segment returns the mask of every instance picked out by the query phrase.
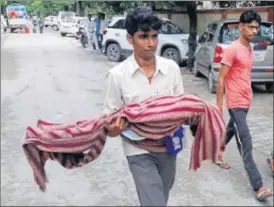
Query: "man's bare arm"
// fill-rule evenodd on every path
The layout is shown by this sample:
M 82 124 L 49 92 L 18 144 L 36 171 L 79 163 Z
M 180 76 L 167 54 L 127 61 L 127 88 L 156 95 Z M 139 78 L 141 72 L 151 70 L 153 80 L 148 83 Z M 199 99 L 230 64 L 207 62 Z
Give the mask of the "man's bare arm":
M 224 85 L 225 79 L 229 71 L 230 67 L 226 65 L 222 64 L 222 65 L 219 71 L 219 76 L 218 80 L 216 93 L 217 95 L 217 105 L 221 112 L 222 112 L 223 102 L 224 89 Z

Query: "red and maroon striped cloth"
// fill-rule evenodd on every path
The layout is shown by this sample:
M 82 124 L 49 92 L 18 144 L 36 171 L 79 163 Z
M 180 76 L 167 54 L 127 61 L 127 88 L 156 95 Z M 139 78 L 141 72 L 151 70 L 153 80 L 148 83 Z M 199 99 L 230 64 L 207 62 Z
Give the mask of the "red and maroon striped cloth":
M 39 120 L 36 127 L 27 127 L 25 140 L 23 144 L 24 151 L 33 171 L 35 181 L 43 192 L 45 190 L 47 179 L 44 167 L 46 160 L 43 152 L 48 152 L 49 158 L 57 161 L 66 168 L 71 168 L 80 167 L 94 160 L 99 156 L 103 149 L 106 141 L 106 131 L 104 126 L 106 122 L 113 122 L 119 117 L 126 117 L 130 123 L 129 128 L 141 136 L 147 137 L 147 139 L 139 142 L 132 142 L 133 145 L 154 152 L 163 152 L 167 151 L 164 145 L 163 138 L 173 134 L 182 124 L 189 125 L 197 124 L 197 130 L 192 148 L 190 164 L 190 169 L 197 170 L 200 166 L 201 161 L 208 160 L 215 162 L 220 159 L 221 155 L 225 148 L 225 123 L 222 115 L 214 105 L 207 103 L 196 95 L 182 94 L 171 96 L 158 96 L 150 98 L 138 104 L 130 104 L 119 110 L 111 114 L 102 116 L 94 119 L 78 121 L 70 124 L 58 124 L 50 123 Z

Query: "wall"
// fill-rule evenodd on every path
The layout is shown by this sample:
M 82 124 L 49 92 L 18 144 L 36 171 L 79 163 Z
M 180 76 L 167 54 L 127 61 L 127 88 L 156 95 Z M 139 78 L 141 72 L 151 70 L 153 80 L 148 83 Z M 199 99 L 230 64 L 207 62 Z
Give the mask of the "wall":
M 197 18 L 198 22 L 197 29 L 198 34 L 199 34 L 203 31 L 207 24 L 213 21 L 214 21 L 222 19 L 239 19 L 240 15 L 243 11 L 247 9 L 252 9 L 250 8 L 236 8 L 234 9 L 209 9 L 197 10 Z M 168 16 L 170 17 L 171 21 L 179 25 L 185 32 L 189 32 L 189 20 L 186 11 L 162 11 L 158 10 L 160 11 L 156 11 L 157 15 L 161 17 L 168 18 Z M 269 7 L 259 7 L 251 8 L 254 10 L 258 12 L 261 16 L 263 20 L 264 21 L 268 21 L 273 22 L 274 18 L 273 19 L 274 11 L 274 7 L 267 6 Z

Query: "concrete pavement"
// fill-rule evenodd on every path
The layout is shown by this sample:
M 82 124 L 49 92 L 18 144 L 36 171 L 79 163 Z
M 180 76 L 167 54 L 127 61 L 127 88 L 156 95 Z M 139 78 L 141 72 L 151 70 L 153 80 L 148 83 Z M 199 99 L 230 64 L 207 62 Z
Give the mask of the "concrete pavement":
M 14 205 L 25 205 L 29 206 L 40 205 L 87 205 L 91 206 L 104 205 L 138 205 L 137 197 L 134 184 L 127 165 L 119 139 L 109 139 L 101 156 L 94 162 L 81 168 L 69 170 L 63 168 L 55 162 L 49 162 L 46 166 L 49 182 L 46 193 L 40 192 L 33 180 L 31 169 L 27 162 L 22 150 L 21 145 L 26 126 L 35 124 L 38 119 L 56 122 L 69 122 L 95 116 L 101 114 L 104 99 L 106 72 L 117 63 L 108 62 L 106 57 L 86 51 L 72 38 L 63 38 L 57 33 L 47 32 L 43 34 L 16 34 L 8 35 L 6 41 L 1 50 L 1 177 L 1 206 Z M 188 133 L 188 147 L 178 156 L 177 178 L 171 193 L 169 205 L 183 206 L 208 205 L 273 206 L 273 200 L 263 204 L 255 200 L 246 176 L 234 141 L 227 147 L 227 159 L 233 167 L 229 170 L 223 170 L 211 164 L 203 163 L 202 168 L 197 172 L 188 171 L 191 143 L 192 139 Z M 254 145 L 258 144 L 258 149 L 267 146 L 273 147 L 273 128 L 269 129 L 271 123 L 269 114 L 273 112 L 273 100 L 271 94 L 259 93 L 255 97 L 254 103 L 249 116 L 249 123 L 254 122 L 254 128 L 250 127 L 254 134 Z M 215 96 L 207 92 L 205 80 L 195 78 L 189 74 L 183 75 L 186 91 L 198 93 L 210 102 L 215 102 Z M 273 189 L 273 180 L 265 163 L 265 150 L 255 150 L 254 155 L 267 186 Z M 258 116 L 262 120 L 255 126 Z M 256 106 L 261 100 L 263 107 Z M 265 109 L 270 112 L 265 114 Z M 266 141 L 262 142 L 262 136 Z

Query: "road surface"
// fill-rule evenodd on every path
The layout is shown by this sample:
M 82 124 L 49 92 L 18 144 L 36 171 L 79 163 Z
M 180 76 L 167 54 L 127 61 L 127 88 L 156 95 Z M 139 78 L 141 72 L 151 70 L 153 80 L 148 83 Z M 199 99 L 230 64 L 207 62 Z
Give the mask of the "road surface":
M 138 202 L 134 184 L 123 153 L 120 140 L 116 138 L 109 139 L 101 156 L 94 162 L 81 168 L 69 170 L 63 168 L 55 162 L 48 162 L 46 166 L 49 182 L 45 193 L 40 192 L 33 180 L 31 169 L 26 160 L 21 147 L 27 125 L 35 125 L 38 118 L 48 121 L 66 123 L 95 116 L 101 114 L 104 100 L 106 79 L 106 75 L 109 69 L 118 63 L 109 62 L 105 56 L 84 50 L 75 39 L 68 37 L 62 37 L 56 32 L 47 32 L 43 34 L 7 34 L 3 39 L 1 53 L 1 206 L 22 205 L 31 206 L 48 205 L 82 205 L 97 206 L 101 205 L 136 206 Z M 176 180 L 170 196 L 169 205 L 174 206 L 222 205 L 239 206 L 273 206 L 273 200 L 262 204 L 255 200 L 243 168 L 241 160 L 234 139 L 227 149 L 227 159 L 233 167 L 229 170 L 224 170 L 207 163 L 203 163 L 202 168 L 197 172 L 188 171 L 189 158 L 192 139 L 188 132 L 188 147 L 179 155 Z M 273 94 L 268 94 L 260 91 L 254 94 L 254 102 L 248 120 L 253 134 L 255 151 L 254 156 L 267 186 L 273 189 L 273 180 L 265 162 L 266 156 L 273 147 Z M 189 74 L 183 74 L 186 92 L 197 93 L 211 102 L 215 104 L 215 96 L 208 92 L 205 79 L 195 78 Z

